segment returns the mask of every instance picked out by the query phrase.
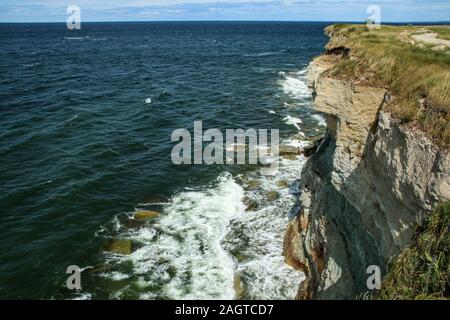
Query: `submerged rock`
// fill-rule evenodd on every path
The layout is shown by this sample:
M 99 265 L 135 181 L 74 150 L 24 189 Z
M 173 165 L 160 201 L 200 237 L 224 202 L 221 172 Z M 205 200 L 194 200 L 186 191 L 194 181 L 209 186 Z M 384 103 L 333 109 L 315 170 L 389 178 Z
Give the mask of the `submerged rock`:
M 110 272 L 113 268 L 111 265 L 107 264 L 106 264 L 100 263 L 102 264 L 95 265 L 91 270 L 90 268 L 89 273 L 94 274 L 98 274 Z
M 166 202 L 167 200 L 167 198 L 162 196 L 157 196 L 154 195 L 146 197 L 143 201 L 143 204 L 148 205 L 158 205 Z
M 278 192 L 274 191 L 269 191 L 271 192 L 266 193 L 266 197 L 269 202 L 271 202 L 277 200 L 279 197 L 280 196 Z
M 296 154 L 284 154 L 283 156 L 282 154 L 282 158 L 288 160 L 296 160 L 298 155 Z
M 140 220 L 156 218 L 160 213 L 156 211 L 143 210 L 134 214 L 134 219 Z
M 104 251 L 108 252 L 112 252 L 124 255 L 129 255 L 131 252 L 132 245 L 131 240 L 121 239 L 110 239 L 103 244 L 103 247 Z
M 257 209 L 258 205 L 259 204 L 255 201 L 247 197 L 246 196 L 243 200 L 243 202 L 246 206 L 245 212 L 246 211 L 253 211 Z
M 289 184 L 288 186 L 288 181 L 284 180 L 281 180 L 277 182 L 277 187 L 281 189 L 288 188 Z
M 292 138 L 294 140 L 298 140 L 303 141 L 308 140 L 306 136 L 305 138 L 305 135 L 301 133 L 299 133 L 295 134 Z
M 131 219 L 127 219 L 121 223 L 122 228 L 127 229 L 137 229 L 143 227 L 145 224 L 145 222 L 140 220 Z
M 290 145 L 280 145 L 279 148 L 279 155 L 283 156 L 286 155 L 298 155 L 300 150 L 298 147 Z
M 255 180 L 251 180 L 249 181 L 248 181 L 246 185 L 246 189 L 250 191 L 257 189 L 262 184 L 261 181 Z
M 235 177 L 235 181 L 240 184 L 244 184 L 247 183 L 249 179 L 248 176 L 241 174 L 240 174 Z
M 238 299 L 242 299 L 244 297 L 245 291 L 244 286 L 243 288 L 241 276 L 240 274 L 235 274 L 234 277 L 233 286 L 236 294 L 236 298 Z

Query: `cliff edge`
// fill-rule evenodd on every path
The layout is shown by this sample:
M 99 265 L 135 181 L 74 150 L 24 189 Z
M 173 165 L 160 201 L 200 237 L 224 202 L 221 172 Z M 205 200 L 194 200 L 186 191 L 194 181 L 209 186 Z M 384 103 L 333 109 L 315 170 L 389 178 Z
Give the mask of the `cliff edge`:
M 369 291 L 367 284 L 367 268 L 374 265 L 380 267 L 382 276 L 386 274 L 389 260 L 397 255 L 412 242 L 415 231 L 438 205 L 450 199 L 450 156 L 446 142 L 449 119 L 447 109 L 450 104 L 448 93 L 450 64 L 445 49 L 438 52 L 427 47 L 421 48 L 407 40 L 418 30 L 403 28 L 372 32 L 364 26 L 333 26 L 326 29 L 331 40 L 326 47 L 326 53 L 312 61 L 310 67 L 309 82 L 314 98 L 314 108 L 326 116 L 328 133 L 318 149 L 308 160 L 302 172 L 300 200 L 302 207 L 297 217 L 290 222 L 285 235 L 284 252 L 287 263 L 305 273 L 306 279 L 300 284 L 297 299 L 354 299 Z M 382 41 L 383 32 L 403 38 L 399 42 L 400 49 L 421 50 L 418 55 L 429 55 L 433 61 L 435 55 L 444 62 L 444 94 L 439 91 L 443 87 L 414 87 L 405 98 L 395 71 L 389 80 L 378 70 L 384 70 L 385 66 L 371 65 L 359 39 Z M 393 49 L 379 64 L 391 64 L 392 69 L 402 67 L 389 55 L 397 55 Z M 429 121 L 435 121 L 434 126 Z

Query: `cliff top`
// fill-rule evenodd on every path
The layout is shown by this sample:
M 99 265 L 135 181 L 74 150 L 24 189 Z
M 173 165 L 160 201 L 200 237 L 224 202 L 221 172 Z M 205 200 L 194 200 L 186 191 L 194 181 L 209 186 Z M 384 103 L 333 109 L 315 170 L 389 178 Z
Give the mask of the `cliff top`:
M 336 24 L 325 28 L 331 39 L 326 48 L 328 54 L 336 54 L 342 56 L 335 67 L 327 72 L 331 76 L 352 81 L 358 84 L 387 88 L 392 94 L 393 98 L 385 109 L 403 123 L 416 127 L 427 133 L 437 144 L 450 150 L 450 26 L 383 26 L 379 29 L 370 29 L 365 25 Z

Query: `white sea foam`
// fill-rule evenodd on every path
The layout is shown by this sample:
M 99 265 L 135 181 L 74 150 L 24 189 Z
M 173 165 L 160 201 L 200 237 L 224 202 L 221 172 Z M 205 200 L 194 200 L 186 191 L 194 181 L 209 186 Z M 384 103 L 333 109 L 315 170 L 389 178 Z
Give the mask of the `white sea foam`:
M 76 295 L 72 300 L 91 300 L 92 298 L 91 294 L 89 293 L 80 293 Z
M 69 37 L 65 36 L 64 39 L 69 40 L 82 40 L 89 39 L 89 37 Z
M 245 57 L 261 57 L 275 55 L 279 54 L 288 50 L 284 49 L 283 50 L 275 51 L 271 51 L 258 53 L 246 54 L 242 55 Z
M 282 159 L 269 154 L 265 156 L 266 165 L 277 159 L 281 163 L 274 176 L 260 176 L 255 170 L 253 178 L 259 180 L 262 184 L 255 190 L 246 192 L 238 185 L 230 174 L 223 174 L 218 177 L 216 184 L 200 188 L 188 188 L 174 195 L 170 201 L 163 203 L 163 213 L 148 226 L 127 232 L 125 236 L 142 245 L 129 256 L 108 255 L 108 259 L 131 262 L 133 267 L 130 275 L 120 272 L 112 272 L 101 275 L 113 280 L 122 280 L 132 276 L 134 283 L 139 289 L 141 299 L 156 299 L 160 298 L 181 299 L 234 299 L 236 295 L 233 285 L 235 275 L 239 274 L 245 293 L 243 298 L 254 299 L 294 299 L 298 285 L 304 278 L 304 274 L 286 265 L 282 256 L 284 232 L 290 217 L 298 206 L 299 181 L 305 158 L 302 154 L 295 160 Z M 307 69 L 292 73 L 279 72 L 281 78 L 279 83 L 282 90 L 293 98 L 301 100 L 311 95 L 305 80 Z M 258 211 L 244 213 L 245 207 L 242 200 L 246 196 L 259 204 Z M 283 119 L 286 123 L 294 126 L 301 132 L 302 119 L 288 115 Z M 289 139 L 282 143 L 303 147 L 311 142 Z M 276 200 L 270 203 L 266 197 L 267 192 L 276 190 L 281 196 Z M 125 292 L 125 289 L 114 292 L 112 297 L 120 299 Z M 313 117 L 322 125 L 323 118 L 318 115 Z M 117 231 L 121 230 L 117 218 L 114 222 Z M 229 145 L 229 149 L 236 150 L 239 145 Z M 283 187 L 282 181 L 288 181 L 288 187 Z
M 319 125 L 324 126 L 326 126 L 326 121 L 324 117 L 318 114 L 315 114 L 310 117 L 314 118 L 317 121 Z
M 37 63 L 23 64 L 24 67 L 32 67 L 41 65 L 41 63 L 39 62 L 35 62 Z
M 127 279 L 131 276 L 123 273 L 117 272 L 112 272 L 110 273 L 103 273 L 98 275 L 101 277 L 108 278 L 114 280 L 114 281 L 118 281 L 122 280 Z
M 293 193 L 297 192 L 296 182 L 300 175 L 305 159 L 302 155 L 296 160 L 282 160 L 278 173 L 275 177 L 258 177 L 262 185 L 256 190 L 247 192 L 246 196 L 260 204 L 262 209 L 239 216 L 231 223 L 229 232 L 223 243 L 225 248 L 233 252 L 239 252 L 240 260 L 237 267 L 237 271 L 241 276 L 241 281 L 248 299 L 294 299 L 299 284 L 305 277 L 302 273 L 286 265 L 282 256 L 283 244 L 283 238 L 288 219 L 289 212 L 295 205 L 297 197 Z M 280 198 L 274 202 L 268 204 L 265 193 L 275 190 L 280 193 Z M 282 179 L 290 182 L 291 188 L 280 189 L 277 185 Z
M 279 83 L 284 93 L 295 99 L 302 99 L 310 97 L 311 93 L 306 81 L 305 76 L 306 71 L 302 70 L 297 72 L 287 74 L 283 72 L 280 72 L 281 80 L 280 78 Z
M 233 286 L 235 264 L 232 257 L 221 245 L 222 238 L 226 235 L 230 221 L 244 212 L 244 206 L 242 202 L 243 190 L 233 179 L 230 174 L 223 174 L 218 178 L 217 185 L 200 191 L 185 191 L 174 196 L 169 204 L 165 206 L 163 212 L 156 222 L 150 227 L 137 230 L 130 235 L 130 239 L 145 244 L 129 256 L 112 257 L 112 259 L 130 260 L 133 265 L 133 274 L 141 276 L 141 286 L 155 287 L 155 283 L 162 288 L 157 294 L 149 289 L 148 293 L 144 289 L 141 298 L 158 297 L 165 297 L 175 299 L 234 299 L 235 292 Z
M 299 118 L 288 115 L 283 118 L 286 124 L 293 125 L 295 127 L 300 131 L 301 131 L 301 129 L 299 125 L 300 124 L 302 123 L 302 120 Z
M 300 148 L 305 148 L 303 147 L 309 146 L 313 143 L 312 142 L 304 140 L 290 139 L 286 139 L 288 140 L 283 141 L 283 145 L 288 145 Z

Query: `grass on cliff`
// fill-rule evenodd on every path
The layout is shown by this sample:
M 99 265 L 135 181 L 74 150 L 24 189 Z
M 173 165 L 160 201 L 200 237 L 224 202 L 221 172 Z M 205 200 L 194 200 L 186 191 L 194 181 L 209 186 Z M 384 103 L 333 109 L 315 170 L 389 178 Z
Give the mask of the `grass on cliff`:
M 390 266 L 388 275 L 384 279 L 380 293 L 380 299 L 399 299 L 403 300 L 424 299 L 450 299 L 450 284 L 449 280 L 450 270 L 450 236 L 449 232 L 450 224 L 450 200 L 437 208 L 420 230 L 417 232 L 414 244 L 410 247 L 404 250 L 393 262 Z
M 341 24 L 328 27 L 327 31 L 332 37 L 329 46 L 350 48 L 349 54 L 339 62 L 337 66 L 329 72 L 334 76 L 354 81 L 363 85 L 370 85 L 388 88 L 395 99 L 385 107 L 402 122 L 419 128 L 428 134 L 437 144 L 446 148 L 450 148 L 450 48 L 441 52 L 432 50 L 430 45 L 417 43 L 410 37 L 414 34 L 428 30 L 439 34 L 438 38 L 450 38 L 450 26 L 428 27 L 400 26 L 383 26 L 379 29 L 370 30 L 364 25 L 347 25 Z

